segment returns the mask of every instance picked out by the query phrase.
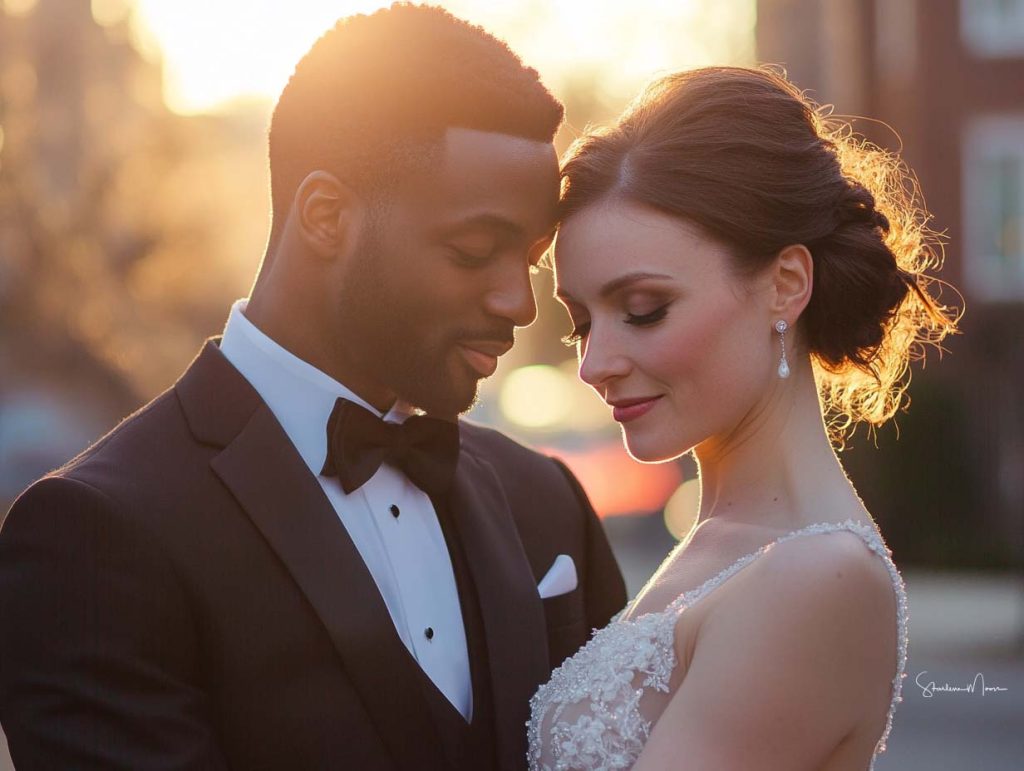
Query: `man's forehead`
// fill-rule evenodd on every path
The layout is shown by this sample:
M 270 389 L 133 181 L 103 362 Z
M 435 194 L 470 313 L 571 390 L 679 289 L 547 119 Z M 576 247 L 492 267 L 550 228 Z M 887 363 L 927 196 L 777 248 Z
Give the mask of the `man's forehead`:
M 485 161 L 497 155 L 501 159 L 515 159 L 523 162 L 552 163 L 557 167 L 557 155 L 552 142 L 524 137 L 500 132 L 454 126 L 445 129 L 442 139 L 442 153 L 445 158 L 454 161 Z
M 406 191 L 423 214 L 434 213 L 462 217 L 480 217 L 486 215 L 516 223 L 522 230 L 551 230 L 555 221 L 559 181 L 557 158 L 553 144 L 500 133 L 461 128 L 449 128 L 445 132 L 437 158 L 407 180 Z

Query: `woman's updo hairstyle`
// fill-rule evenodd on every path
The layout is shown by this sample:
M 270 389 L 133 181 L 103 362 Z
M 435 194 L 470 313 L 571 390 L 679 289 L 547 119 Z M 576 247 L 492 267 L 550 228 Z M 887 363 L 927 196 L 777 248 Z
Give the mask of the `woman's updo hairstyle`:
M 813 294 L 797 325 L 811 356 L 833 437 L 840 443 L 855 421 L 880 426 L 901 407 L 909 380 L 909 360 L 923 357 L 925 343 L 937 344 L 956 329 L 957 314 L 930 294 L 926 269 L 941 267 L 941 250 L 932 234 L 912 176 L 898 158 L 854 136 L 849 125 L 828 116 L 781 75 L 767 69 L 712 67 L 672 74 L 652 82 L 612 127 L 589 132 L 574 143 L 563 160 L 561 219 L 598 200 L 616 196 L 686 219 L 731 248 L 741 275 L 757 274 L 787 245 L 805 244 L 814 259 Z

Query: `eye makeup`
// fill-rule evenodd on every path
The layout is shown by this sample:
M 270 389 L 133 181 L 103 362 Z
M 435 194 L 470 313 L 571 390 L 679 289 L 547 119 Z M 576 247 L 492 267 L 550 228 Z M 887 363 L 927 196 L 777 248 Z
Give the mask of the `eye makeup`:
M 623 322 L 635 326 L 644 327 L 653 325 L 663 320 L 667 315 L 670 301 L 648 313 L 642 314 L 627 313 Z M 590 327 L 590 321 L 576 325 L 570 333 L 561 339 L 564 344 L 571 347 L 581 342 L 588 334 Z

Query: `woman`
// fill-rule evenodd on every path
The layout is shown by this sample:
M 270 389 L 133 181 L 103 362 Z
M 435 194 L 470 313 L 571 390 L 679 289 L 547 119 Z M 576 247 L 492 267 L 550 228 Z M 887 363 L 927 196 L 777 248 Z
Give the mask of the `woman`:
M 879 426 L 901 406 L 909 358 L 956 329 L 953 314 L 930 295 L 924 270 L 936 262 L 910 182 L 895 158 L 852 138 L 847 127 L 826 118 L 782 77 L 765 70 L 711 68 L 671 75 L 653 83 L 610 129 L 586 135 L 571 148 L 563 170 L 562 220 L 554 253 L 557 293 L 572 318 L 582 378 L 612 406 L 631 456 L 642 462 L 664 462 L 692 449 L 700 469 L 701 497 L 697 523 L 633 601 L 540 689 L 531 703 L 530 760 L 531 769 L 693 769 L 727 771 L 820 769 L 864 771 L 885 745 L 905 674 L 907 612 L 903 584 L 875 524 L 843 472 L 833 447 L 857 421 Z

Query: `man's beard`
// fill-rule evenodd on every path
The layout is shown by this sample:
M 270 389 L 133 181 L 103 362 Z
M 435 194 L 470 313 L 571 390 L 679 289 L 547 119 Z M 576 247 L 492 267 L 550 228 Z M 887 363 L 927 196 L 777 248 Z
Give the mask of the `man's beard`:
M 457 353 L 457 340 L 470 337 L 453 329 L 442 335 L 438 330 L 417 329 L 418 320 L 402 318 L 407 299 L 389 294 L 392 285 L 386 269 L 379 237 L 371 232 L 366 235 L 358 250 L 358 263 L 347 277 L 339 298 L 346 328 L 343 335 L 360 355 L 360 360 L 372 379 L 396 394 L 397 398 L 434 416 L 451 420 L 475 407 L 478 397 L 478 381 L 469 377 L 454 379 L 451 372 L 451 357 Z
M 454 341 L 434 339 L 429 345 L 410 336 L 407 329 L 395 328 L 381 344 L 387 355 L 378 355 L 378 370 L 399 399 L 412 405 L 435 417 L 453 419 L 473 408 L 478 400 L 478 380 L 467 377 L 457 381 L 452 377 L 450 361 L 456 350 Z

